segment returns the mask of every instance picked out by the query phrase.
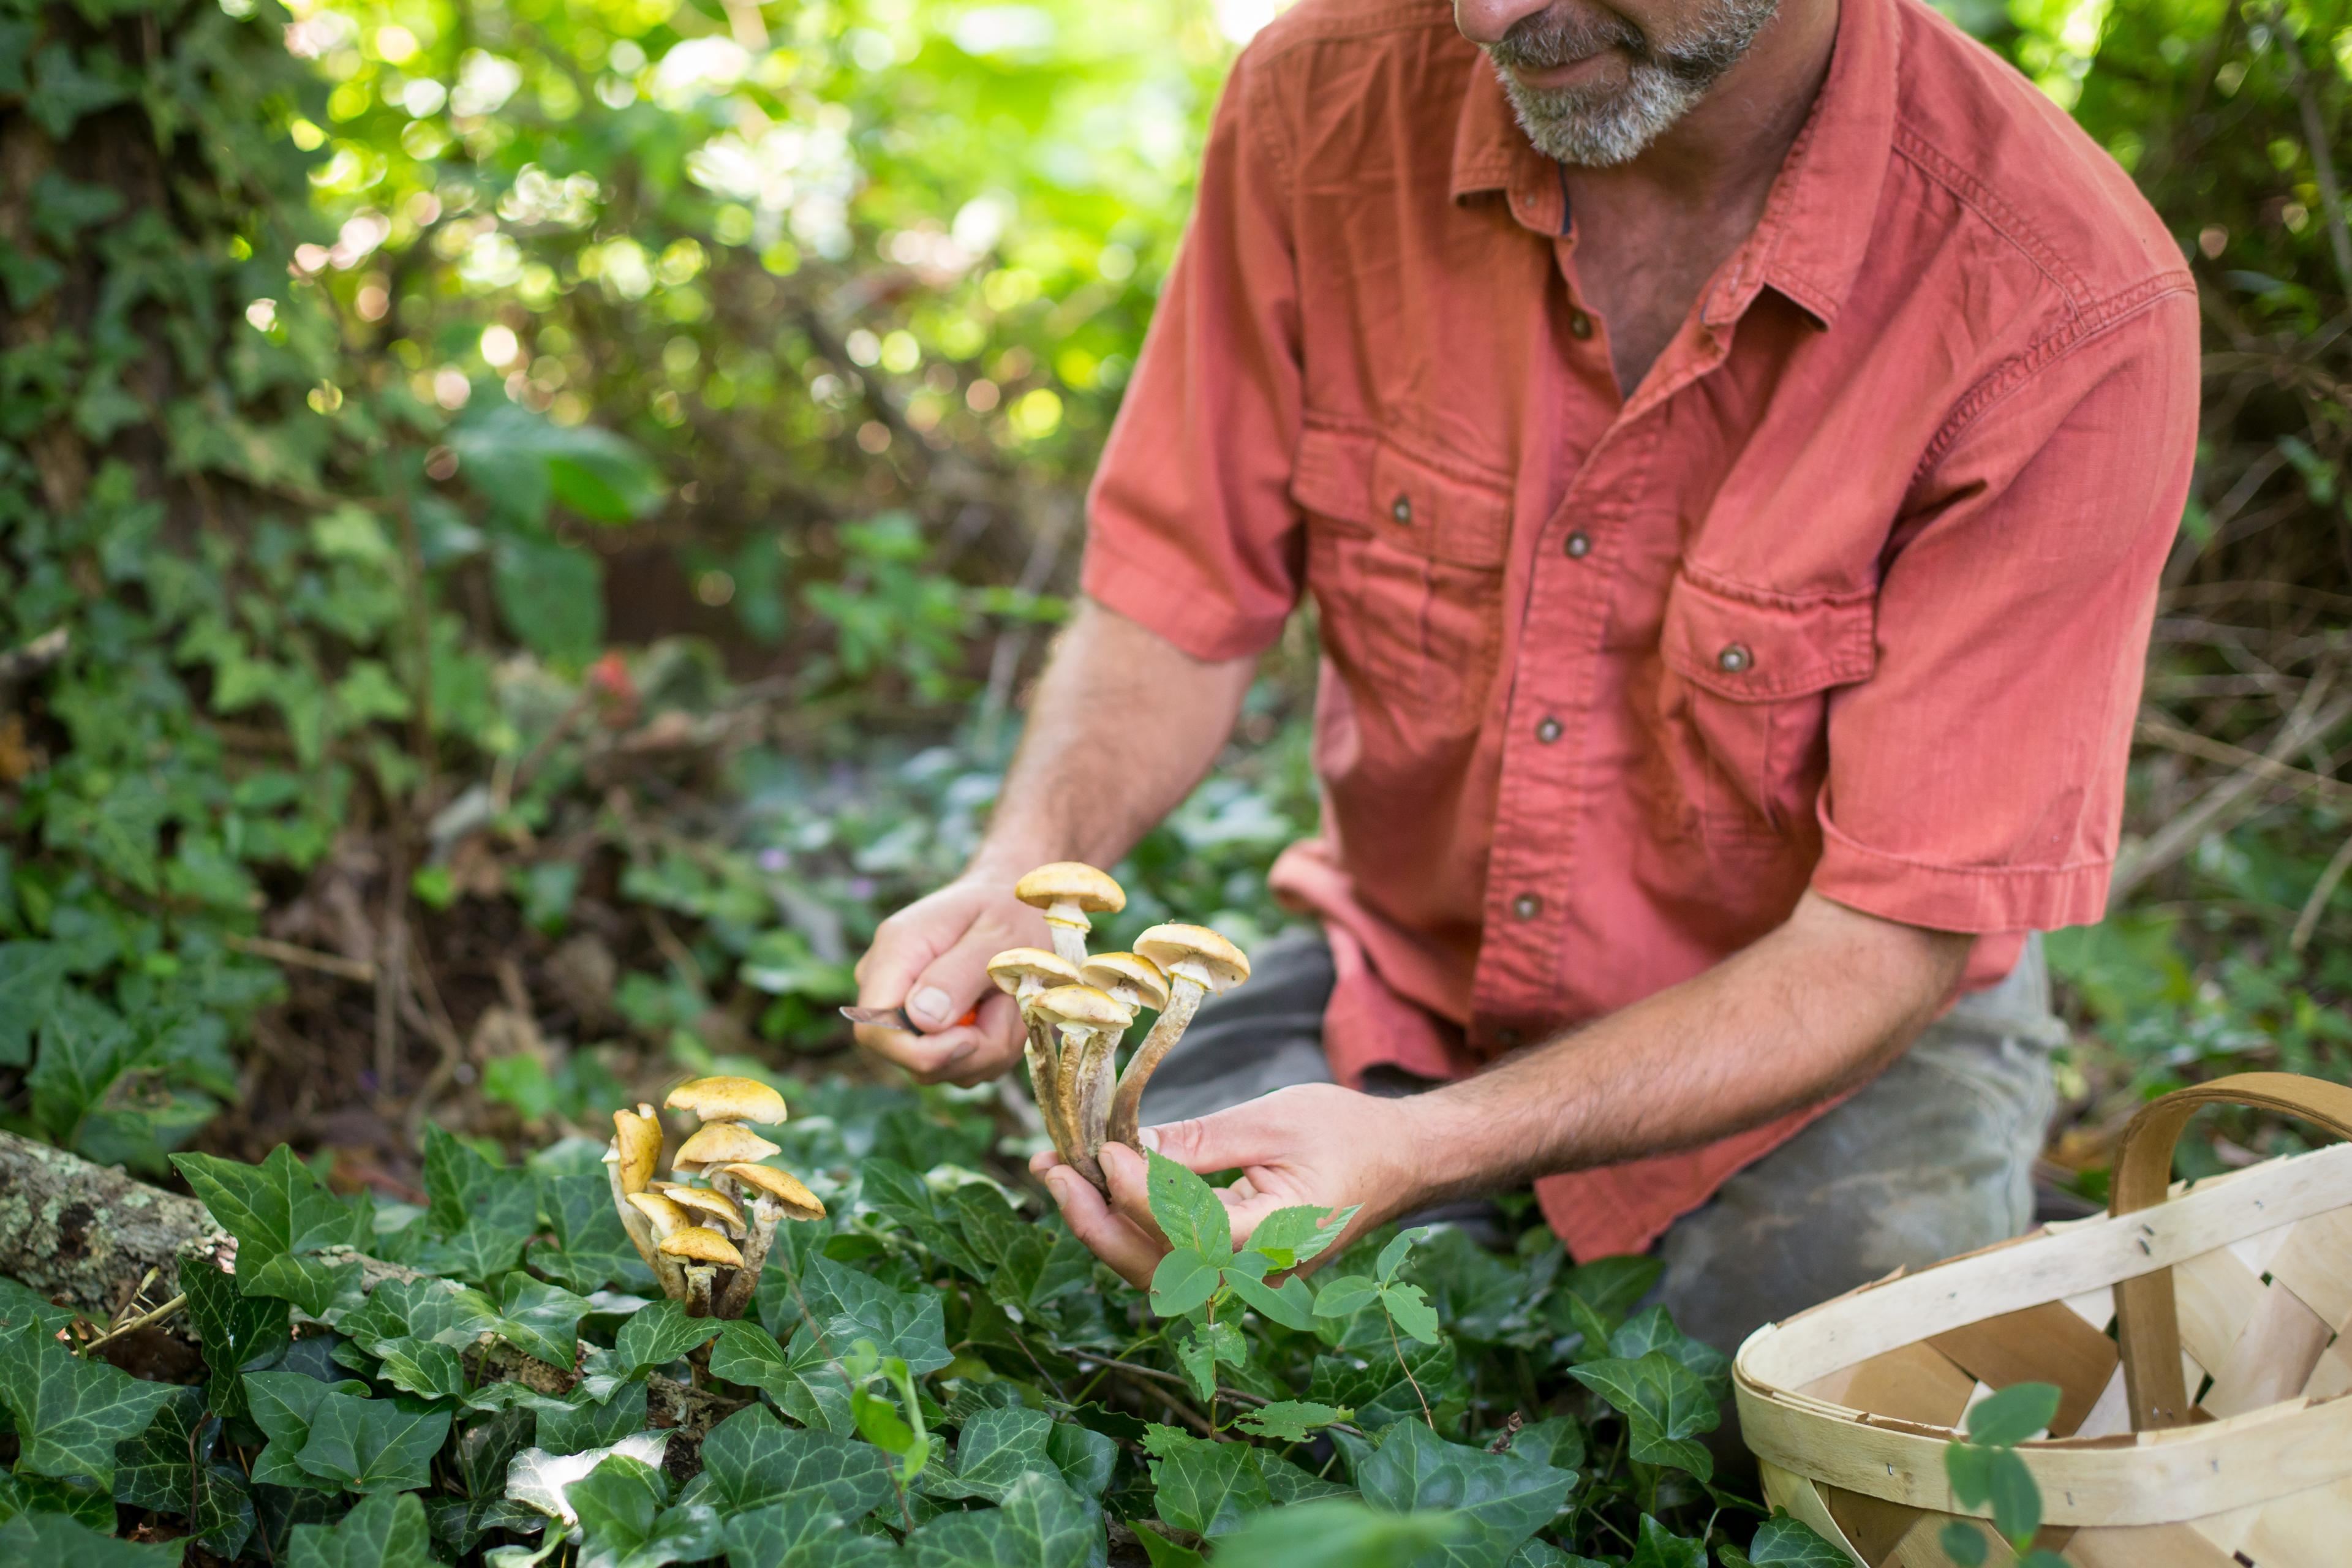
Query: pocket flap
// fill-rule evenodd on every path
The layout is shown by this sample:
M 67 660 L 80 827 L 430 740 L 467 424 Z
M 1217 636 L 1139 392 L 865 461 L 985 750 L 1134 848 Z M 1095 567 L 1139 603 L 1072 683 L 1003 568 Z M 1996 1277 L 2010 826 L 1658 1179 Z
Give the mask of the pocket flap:
M 1874 593 L 1795 599 L 1701 583 L 1685 571 L 1677 574 L 1669 590 L 1662 637 L 1662 653 L 1666 664 L 1687 681 L 1731 700 L 1766 702 L 1865 680 L 1874 669 Z
M 1499 570 L 1507 555 L 1512 504 L 1508 490 L 1496 483 L 1475 479 L 1405 453 L 1391 443 L 1364 433 L 1310 427 L 1302 433 L 1294 460 L 1290 494 L 1307 510 L 1360 526 L 1398 547 L 1451 563 Z

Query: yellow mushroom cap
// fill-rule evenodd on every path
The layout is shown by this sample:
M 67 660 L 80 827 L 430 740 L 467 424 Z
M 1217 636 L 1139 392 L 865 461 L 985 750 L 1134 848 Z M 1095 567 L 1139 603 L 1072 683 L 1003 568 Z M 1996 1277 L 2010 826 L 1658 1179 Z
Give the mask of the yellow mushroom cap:
M 1159 965 L 1172 977 L 1188 978 L 1216 994 L 1245 981 L 1251 973 L 1248 957 L 1233 942 L 1205 927 L 1182 924 L 1163 924 L 1148 929 L 1136 942 L 1136 951 Z
M 1087 913 L 1116 912 L 1125 908 L 1126 893 L 1113 879 L 1097 868 L 1080 862 L 1057 862 L 1036 868 L 1019 880 L 1014 890 L 1017 900 L 1048 911 L 1055 904 L 1070 903 Z
M 682 1208 L 707 1214 L 719 1219 L 730 1235 L 740 1236 L 746 1229 L 744 1219 L 738 1206 L 724 1194 L 709 1189 L 671 1183 L 656 1184 L 654 1190 L 669 1198 Z
M 1131 987 L 1137 994 L 1138 1005 L 1155 1010 L 1164 1009 L 1170 997 L 1169 979 L 1158 964 L 1137 952 L 1111 952 L 1094 956 L 1081 970 L 1081 979 L 1084 984 L 1110 993 L 1120 987 Z
M 756 1162 L 780 1152 L 780 1148 L 734 1121 L 707 1122 L 689 1136 L 675 1155 L 672 1168 L 681 1172 L 710 1164 L 740 1161 Z
M 667 1109 L 691 1111 L 706 1122 L 741 1121 L 780 1125 L 787 1119 L 787 1108 L 782 1096 L 770 1086 L 747 1077 L 716 1076 L 694 1079 L 672 1089 L 665 1102 Z
M 621 1189 L 625 1194 L 644 1190 L 658 1165 L 664 1141 L 662 1130 L 649 1105 L 643 1105 L 636 1113 L 623 1109 L 614 1113 L 615 1135 L 606 1159 L 616 1165 Z
M 1001 990 L 1013 994 L 1025 979 L 1037 978 L 1050 985 L 1076 984 L 1080 977 L 1078 969 L 1048 950 L 1022 946 L 1001 952 L 989 961 L 987 973 Z
M 1055 1025 L 1087 1029 L 1124 1028 L 1133 1022 L 1134 1011 L 1096 987 L 1082 984 L 1056 987 L 1040 994 L 1034 1005 L 1039 1015 Z
M 808 1221 L 824 1218 L 826 1212 L 821 1201 L 795 1176 L 770 1166 L 748 1163 L 730 1163 L 721 1168 L 724 1173 L 746 1186 L 779 1202 L 792 1219 Z
M 690 1226 L 665 1237 L 658 1248 L 664 1254 L 697 1263 L 740 1268 L 744 1264 L 739 1249 L 721 1233 L 707 1226 Z
M 658 1236 L 666 1237 L 678 1230 L 692 1227 L 693 1220 L 684 1208 L 668 1197 L 656 1192 L 646 1191 L 628 1194 L 628 1201 L 651 1221 Z

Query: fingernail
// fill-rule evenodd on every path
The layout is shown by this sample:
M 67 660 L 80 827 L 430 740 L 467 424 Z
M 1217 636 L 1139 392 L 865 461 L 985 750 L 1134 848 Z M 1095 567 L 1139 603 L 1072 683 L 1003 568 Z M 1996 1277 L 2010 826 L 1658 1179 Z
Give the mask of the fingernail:
M 1139 1141 L 1146 1151 L 1158 1152 L 1160 1145 L 1158 1129 L 1147 1127 L 1139 1130 Z
M 906 1004 L 908 1013 L 919 1021 L 934 1024 L 943 1024 L 950 1016 L 950 999 L 944 990 L 935 986 L 925 986 L 916 991 Z

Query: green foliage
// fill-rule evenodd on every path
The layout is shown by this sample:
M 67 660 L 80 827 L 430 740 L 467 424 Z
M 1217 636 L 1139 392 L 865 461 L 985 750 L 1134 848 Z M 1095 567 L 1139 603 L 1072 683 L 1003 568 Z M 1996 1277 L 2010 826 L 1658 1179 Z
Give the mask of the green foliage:
M 2042 1503 L 2037 1484 L 2014 1446 L 2045 1434 L 2061 1401 L 2061 1391 L 2050 1384 L 2026 1383 L 2011 1385 L 1979 1401 L 1967 1413 L 1967 1438 L 1946 1446 L 1946 1468 L 1955 1500 L 1966 1509 L 1990 1508 L 1995 1528 L 2024 1568 L 2060 1568 L 2057 1553 L 2031 1544 L 2042 1525 Z M 1945 1553 L 1964 1568 L 1979 1568 L 1990 1552 L 1979 1526 L 1963 1521 L 1948 1523 L 1938 1538 Z

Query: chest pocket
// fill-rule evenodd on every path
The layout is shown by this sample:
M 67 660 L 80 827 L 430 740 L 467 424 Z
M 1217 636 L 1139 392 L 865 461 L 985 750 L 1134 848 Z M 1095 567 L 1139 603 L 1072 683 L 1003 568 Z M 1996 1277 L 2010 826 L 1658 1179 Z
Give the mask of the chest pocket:
M 1874 669 L 1874 593 L 1794 597 L 1761 594 L 1703 579 L 1685 567 L 1670 584 L 1664 617 L 1654 713 L 1659 779 L 1685 832 L 1694 828 L 1713 847 L 1769 846 L 1808 841 L 1817 832 L 1814 805 L 1827 772 L 1827 707 L 1832 689 L 1867 679 Z
M 1308 585 L 1316 597 L 1324 650 L 1352 690 L 1362 716 L 1390 715 L 1418 734 L 1468 734 L 1478 728 L 1498 657 L 1503 576 L 1509 540 L 1511 500 L 1507 489 L 1412 456 L 1371 434 L 1308 428 L 1301 438 L 1294 464 L 1291 496 L 1308 516 Z

